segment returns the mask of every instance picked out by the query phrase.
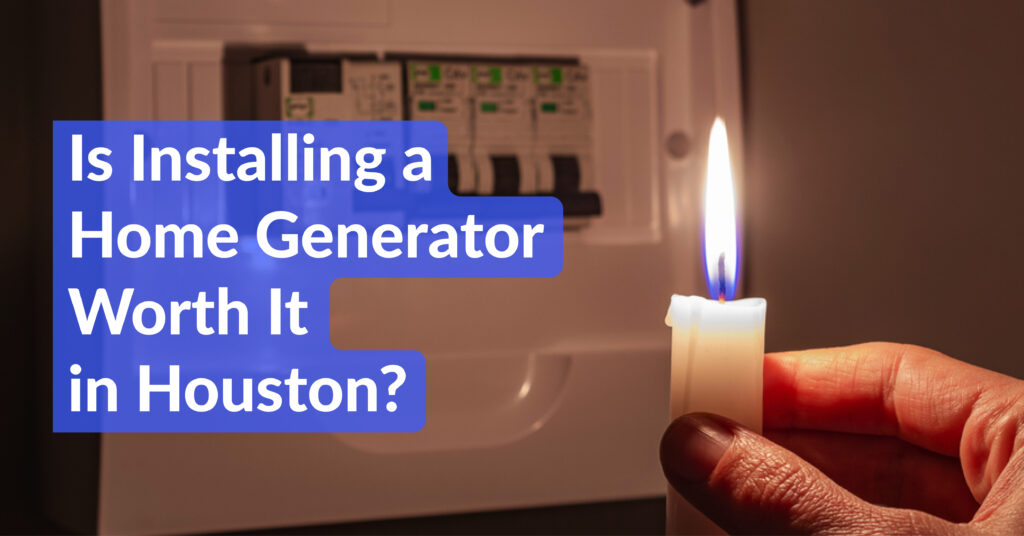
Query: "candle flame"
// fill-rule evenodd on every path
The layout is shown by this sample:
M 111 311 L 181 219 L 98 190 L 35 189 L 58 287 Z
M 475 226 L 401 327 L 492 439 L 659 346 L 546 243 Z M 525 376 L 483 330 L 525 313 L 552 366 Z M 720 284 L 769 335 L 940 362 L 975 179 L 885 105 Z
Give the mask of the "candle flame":
M 704 205 L 704 256 L 706 273 L 709 291 L 712 298 L 721 301 L 734 298 L 736 292 L 738 249 L 737 220 L 733 177 L 730 160 L 726 128 L 722 118 L 716 118 L 711 129 L 709 144 Z

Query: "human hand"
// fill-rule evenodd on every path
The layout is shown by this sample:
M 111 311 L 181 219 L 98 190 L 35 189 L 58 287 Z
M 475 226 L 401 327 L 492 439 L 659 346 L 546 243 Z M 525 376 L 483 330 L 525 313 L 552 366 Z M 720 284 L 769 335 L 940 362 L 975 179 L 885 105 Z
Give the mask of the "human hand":
M 661 463 L 671 486 L 719 525 L 730 533 L 1024 534 L 1024 381 L 982 369 L 921 347 L 872 342 L 856 346 L 766 355 L 764 370 L 764 437 L 723 418 L 707 414 L 688 414 L 671 423 L 661 442 Z

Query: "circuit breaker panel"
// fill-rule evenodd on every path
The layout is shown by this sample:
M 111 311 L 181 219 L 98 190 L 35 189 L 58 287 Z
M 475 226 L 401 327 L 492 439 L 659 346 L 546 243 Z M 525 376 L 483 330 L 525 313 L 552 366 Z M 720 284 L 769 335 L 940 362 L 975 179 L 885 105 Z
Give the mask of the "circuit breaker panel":
M 266 120 L 436 120 L 445 124 L 449 131 L 448 188 L 460 195 L 553 195 L 562 201 L 566 217 L 579 224 L 602 213 L 601 198 L 595 187 L 591 142 L 591 107 L 588 69 L 575 60 L 420 57 L 313 56 L 276 56 L 256 62 L 256 118 Z
M 520 0 L 513 2 L 468 2 L 464 0 L 104 0 L 103 5 L 104 116 L 112 120 L 437 120 L 447 126 L 449 188 L 459 196 L 557 196 L 566 215 L 562 273 L 553 278 L 337 278 L 330 287 L 329 337 L 338 349 L 415 349 L 425 355 L 428 381 L 426 427 L 416 434 L 109 434 L 102 437 L 98 531 L 107 533 L 202 533 L 663 496 L 666 483 L 655 453 L 668 416 L 668 340 L 663 321 L 668 296 L 703 291 L 700 209 L 707 133 L 716 115 L 725 118 L 734 155 L 743 155 L 736 1 Z M 217 222 L 275 209 L 264 201 L 211 187 L 188 200 L 190 213 Z M 391 209 L 378 196 L 346 196 L 351 190 L 313 181 L 298 198 L 279 201 L 311 209 L 386 212 Z M 742 158 L 732 168 L 742 186 Z

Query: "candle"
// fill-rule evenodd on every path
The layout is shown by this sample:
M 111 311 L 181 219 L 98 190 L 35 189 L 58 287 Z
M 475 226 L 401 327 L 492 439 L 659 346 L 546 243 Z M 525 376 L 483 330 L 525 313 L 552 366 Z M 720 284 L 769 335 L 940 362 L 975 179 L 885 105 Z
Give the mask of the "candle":
M 716 118 L 710 134 L 705 193 L 704 252 L 706 277 L 712 300 L 697 296 L 672 296 L 666 322 L 672 329 L 670 406 L 672 419 L 691 412 L 708 412 L 725 416 L 758 432 L 762 429 L 762 407 L 763 344 L 766 301 L 760 297 L 734 300 L 738 271 L 738 247 L 735 200 L 725 124 Z M 714 526 L 669 486 L 667 501 L 667 530 L 668 534 L 705 533 Z

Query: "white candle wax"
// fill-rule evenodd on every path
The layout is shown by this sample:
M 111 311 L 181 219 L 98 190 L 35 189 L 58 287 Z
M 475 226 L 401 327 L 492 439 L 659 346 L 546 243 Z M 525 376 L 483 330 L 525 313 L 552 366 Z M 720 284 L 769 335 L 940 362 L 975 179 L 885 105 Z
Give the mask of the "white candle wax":
M 761 298 L 749 298 L 732 301 L 720 302 L 697 296 L 673 295 L 665 323 L 672 328 L 670 397 L 671 419 L 693 412 L 710 412 L 727 417 L 757 432 L 762 428 L 764 332 L 766 301 Z M 669 534 L 705 533 L 713 526 L 669 486 L 666 529 Z

